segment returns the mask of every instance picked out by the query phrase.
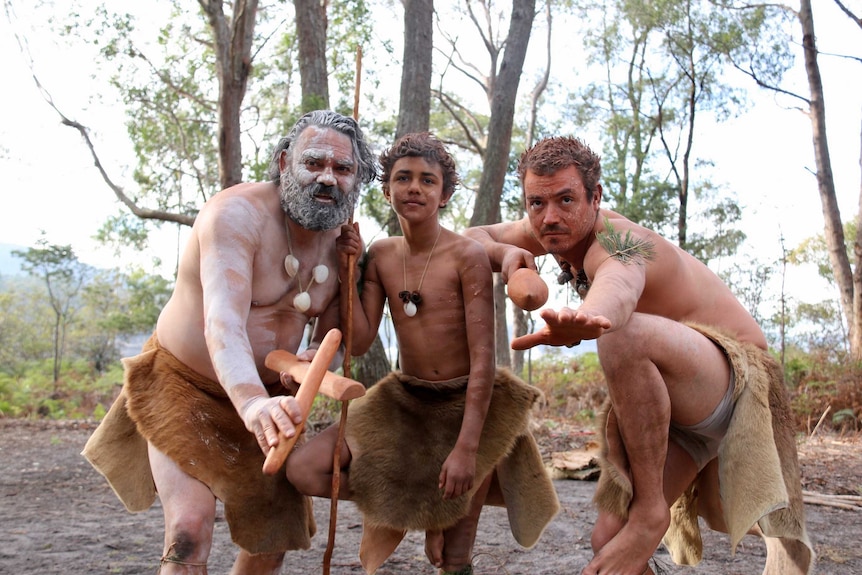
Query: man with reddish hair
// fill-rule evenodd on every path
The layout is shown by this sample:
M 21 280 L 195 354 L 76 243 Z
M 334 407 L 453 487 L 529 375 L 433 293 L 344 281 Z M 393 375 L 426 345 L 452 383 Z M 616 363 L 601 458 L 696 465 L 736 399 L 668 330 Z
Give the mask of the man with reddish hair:
M 705 516 L 711 528 L 731 532 L 733 546 L 750 528 L 764 532 L 768 542 L 767 573 L 807 573 L 813 556 L 805 529 L 795 445 L 785 418 L 787 406 L 781 371 L 768 352 L 766 339 L 757 323 L 728 288 L 708 267 L 670 241 L 602 206 L 601 159 L 578 138 L 556 137 L 543 140 L 523 153 L 518 168 L 527 215 L 522 220 L 468 229 L 465 234 L 483 244 L 495 270 L 506 280 L 520 267 L 535 268 L 534 257 L 550 253 L 563 269 L 563 276 L 585 294 L 580 307 L 542 310 L 543 328 L 511 342 L 515 350 L 539 345 L 572 346 L 594 338 L 609 390 L 609 409 L 602 421 L 605 450 L 602 476 L 596 496 L 600 512 L 591 538 L 595 556 L 581 572 L 585 575 L 639 575 L 652 572 L 647 562 L 663 538 L 678 562 L 697 563 L 700 545 L 687 540 L 680 530 L 681 509 L 691 511 L 697 531 L 697 512 Z M 745 481 L 746 474 L 728 471 L 749 465 L 763 465 L 752 472 L 757 484 Z

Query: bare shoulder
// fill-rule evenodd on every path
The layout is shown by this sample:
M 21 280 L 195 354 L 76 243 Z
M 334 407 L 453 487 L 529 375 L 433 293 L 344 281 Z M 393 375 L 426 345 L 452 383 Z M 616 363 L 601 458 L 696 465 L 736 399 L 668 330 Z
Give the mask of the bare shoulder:
M 384 258 L 393 254 L 397 249 L 400 242 L 404 240 L 399 236 L 393 236 L 374 240 L 368 247 L 367 252 L 368 259 L 375 259 Z
M 273 189 L 273 184 L 264 182 L 238 184 L 219 192 L 206 201 L 198 217 L 204 219 L 214 219 L 250 217 L 255 218 L 267 217 L 275 210 L 280 210 L 277 191 Z
M 487 255 L 480 241 L 469 235 L 458 233 L 444 228 L 446 243 L 448 248 L 454 250 L 466 259 L 471 259 L 478 258 L 482 260 L 487 260 Z

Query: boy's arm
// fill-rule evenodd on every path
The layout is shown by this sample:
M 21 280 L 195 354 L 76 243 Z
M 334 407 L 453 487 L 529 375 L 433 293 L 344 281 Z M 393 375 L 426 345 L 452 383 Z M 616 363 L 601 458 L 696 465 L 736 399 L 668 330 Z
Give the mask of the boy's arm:
M 494 324 L 493 284 L 490 266 L 486 256 L 478 246 L 469 242 L 464 252 L 466 257 L 460 263 L 461 286 L 464 308 L 467 340 L 465 344 L 470 353 L 470 370 L 467 387 L 464 415 L 456 444 L 441 470 L 440 487 L 444 489 L 444 498 L 456 497 L 471 489 L 475 480 L 475 461 L 484 424 L 491 398 L 495 374 Z

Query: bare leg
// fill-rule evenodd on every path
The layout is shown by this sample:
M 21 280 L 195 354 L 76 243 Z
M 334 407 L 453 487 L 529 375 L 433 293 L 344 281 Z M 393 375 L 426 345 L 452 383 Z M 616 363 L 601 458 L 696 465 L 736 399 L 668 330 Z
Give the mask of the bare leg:
M 215 498 L 207 486 L 186 474 L 171 459 L 149 444 L 149 459 L 158 494 L 162 504 L 165 520 L 165 535 L 163 556 L 159 573 L 165 575 L 207 575 L 206 565 L 211 548 L 216 506 Z
M 683 425 L 697 424 L 709 415 L 726 392 L 730 374 L 725 356 L 711 341 L 693 330 L 670 320 L 636 313 L 624 328 L 601 337 L 598 341 L 599 353 L 630 467 L 633 495 L 626 522 L 600 515 L 596 525 L 595 544 L 599 550 L 583 572 L 584 575 L 639 575 L 645 572 L 648 560 L 656 549 L 669 524 L 670 516 L 665 494 L 664 478 L 678 478 L 677 471 L 666 475 L 666 463 L 675 468 L 679 461 L 668 461 L 668 434 L 671 418 Z
M 494 474 L 492 472 L 487 476 L 474 495 L 467 515 L 460 520 L 453 526 L 443 531 L 442 563 L 435 565 L 448 572 L 458 572 L 472 564 L 472 554 L 478 527 L 479 518 Z
M 337 424 L 329 427 L 291 453 L 286 462 L 286 472 L 288 480 L 304 495 L 330 498 L 332 493 L 333 461 L 334 450 L 338 440 L 338 432 L 339 426 Z M 345 442 L 341 447 L 340 462 L 342 469 L 340 473 L 339 500 L 349 500 L 352 495 L 349 488 L 349 475 L 347 469 L 352 457 L 350 452 Z
M 439 530 L 426 530 L 425 543 L 425 553 L 431 564 L 438 568 L 442 566 L 443 562 L 443 552 L 444 544 L 443 531 Z

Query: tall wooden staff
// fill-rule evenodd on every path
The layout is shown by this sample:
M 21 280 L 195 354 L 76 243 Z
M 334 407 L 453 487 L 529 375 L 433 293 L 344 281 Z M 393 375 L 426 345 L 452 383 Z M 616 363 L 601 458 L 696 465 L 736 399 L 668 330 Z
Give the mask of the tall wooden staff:
M 331 490 L 330 517 L 327 546 L 324 554 L 323 565 L 323 575 L 329 575 L 335 537 L 337 518 L 337 510 L 340 487 L 341 451 L 344 442 L 347 419 L 349 400 L 342 400 L 341 405 L 340 421 L 337 439 L 333 455 L 333 472 Z M 342 369 L 344 377 L 351 377 L 351 353 L 353 337 L 353 329 L 352 325 L 353 309 L 352 287 L 355 283 L 355 256 L 350 256 L 348 260 L 348 274 L 347 281 L 342 283 L 340 295 L 341 303 L 341 321 L 344 332 L 345 350 Z M 353 117 L 358 123 L 361 75 L 362 47 L 358 45 L 356 55 L 356 67 Z M 352 212 L 348 222 L 351 226 L 354 221 Z

